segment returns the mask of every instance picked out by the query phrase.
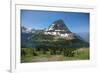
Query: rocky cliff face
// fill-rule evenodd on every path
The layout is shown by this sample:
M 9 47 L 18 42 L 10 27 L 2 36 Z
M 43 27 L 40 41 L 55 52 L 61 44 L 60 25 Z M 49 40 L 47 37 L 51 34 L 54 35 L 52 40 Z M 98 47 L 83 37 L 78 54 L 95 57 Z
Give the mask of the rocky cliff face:
M 45 34 L 49 34 L 61 37 L 62 38 L 70 39 L 74 39 L 74 35 L 68 28 L 65 24 L 63 20 L 61 19 L 54 21 L 48 28 L 45 33 Z
M 60 33 L 61 31 L 67 33 L 71 33 L 71 32 L 65 24 L 63 20 L 60 19 L 55 21 L 49 26 L 48 31 L 52 30 L 53 31 L 57 31 L 57 29 Z

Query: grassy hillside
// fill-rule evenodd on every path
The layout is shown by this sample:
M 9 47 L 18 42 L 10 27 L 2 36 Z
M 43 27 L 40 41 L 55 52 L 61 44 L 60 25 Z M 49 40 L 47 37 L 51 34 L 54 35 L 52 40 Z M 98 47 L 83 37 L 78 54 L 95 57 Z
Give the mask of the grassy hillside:
M 89 48 L 85 48 L 75 49 L 71 51 L 68 50 L 68 47 L 66 51 L 64 48 L 64 51 L 60 52 L 60 55 L 58 51 L 57 50 L 56 54 L 52 54 L 50 50 L 45 52 L 45 53 L 42 51 L 37 51 L 36 49 L 30 48 L 21 48 L 21 61 L 22 63 L 27 62 L 40 62 L 53 61 L 62 61 L 75 60 L 88 60 L 89 58 Z

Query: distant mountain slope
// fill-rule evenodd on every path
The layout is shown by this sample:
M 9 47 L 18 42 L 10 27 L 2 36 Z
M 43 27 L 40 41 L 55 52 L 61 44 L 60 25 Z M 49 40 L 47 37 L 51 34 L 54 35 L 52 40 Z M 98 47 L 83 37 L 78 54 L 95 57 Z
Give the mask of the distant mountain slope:
M 77 47 L 88 46 L 88 41 L 89 43 L 88 38 L 89 38 L 88 35 L 89 37 L 88 33 L 87 36 L 85 32 L 85 34 L 79 33 L 81 34 L 78 34 L 71 32 L 65 24 L 63 20 L 60 19 L 55 21 L 45 30 L 34 30 L 36 29 L 27 30 L 29 29 L 23 26 L 21 28 L 21 47 L 25 47 L 23 48 L 28 47 L 28 48 L 37 47 L 41 47 L 42 45 L 42 48 L 49 47 L 49 48 L 52 47 L 57 47 L 64 48 L 71 47 L 69 48 L 75 47 L 73 48 Z
M 89 42 L 89 33 L 85 32 L 87 33 L 77 33 L 77 36 L 80 36 L 81 38 L 82 39 L 86 42 L 90 43 Z

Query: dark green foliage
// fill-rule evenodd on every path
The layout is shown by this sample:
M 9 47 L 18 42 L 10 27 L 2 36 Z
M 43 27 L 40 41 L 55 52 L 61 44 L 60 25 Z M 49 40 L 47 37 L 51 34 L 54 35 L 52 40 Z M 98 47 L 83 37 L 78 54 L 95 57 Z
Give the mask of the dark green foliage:
M 22 63 L 27 62 L 35 62 L 50 61 L 56 61 L 71 60 L 85 60 L 89 59 L 89 48 L 76 48 L 78 49 L 72 48 L 74 49 L 68 48 L 62 48 L 64 49 L 54 51 L 53 49 L 48 49 L 44 55 L 43 51 L 39 50 L 41 51 L 36 51 L 36 48 L 31 49 L 33 48 L 21 48 L 22 51 L 21 56 L 21 61 Z
M 32 36 L 32 41 L 44 41 L 53 40 L 53 35 L 46 35 L 42 32 L 38 33 L 34 33 Z
M 37 54 L 36 49 L 32 49 L 33 53 L 32 55 L 34 56 L 38 56 L 38 52 Z
M 22 57 L 27 56 L 38 56 L 38 54 L 36 50 L 37 49 L 29 48 L 22 48 L 21 51 L 21 56 L 24 56 Z
M 26 51 L 23 49 L 21 49 L 21 56 L 25 56 L 26 55 Z
M 77 48 L 83 47 L 87 45 L 87 43 L 83 42 L 85 41 L 79 40 L 76 36 L 76 39 L 71 39 L 59 38 L 58 36 L 50 35 L 46 35 L 42 32 L 37 32 L 39 33 L 35 33 L 32 35 L 32 39 L 31 37 L 34 47 L 32 48 L 36 48 L 36 51 L 39 51 L 43 53 L 44 54 L 46 54 L 48 50 L 49 52 L 50 50 L 50 54 L 53 55 L 62 54 L 63 52 L 64 56 L 74 56 L 74 55 L 73 51 L 76 49 L 73 50 L 73 48 Z M 60 48 L 64 48 L 64 50 L 62 49 Z
M 26 61 L 29 59 L 31 59 L 36 56 L 45 55 L 61 55 L 65 57 L 73 57 L 77 55 L 75 54 L 79 55 L 78 54 L 77 52 L 74 52 L 79 48 L 85 47 L 89 47 L 88 43 L 84 43 L 86 42 L 80 40 L 76 38 L 77 39 L 70 39 L 60 38 L 56 36 L 50 35 L 45 35 L 43 32 L 39 33 L 40 32 L 32 34 L 31 40 L 33 44 L 32 43 L 33 47 L 31 48 L 27 48 L 27 46 L 26 48 L 22 48 L 21 51 L 22 63 L 24 58 L 25 62 Z M 88 54 L 85 56 L 84 57 L 82 53 L 82 58 L 87 58 Z M 21 46 L 24 46 L 25 47 L 24 45 Z M 77 49 L 75 49 L 76 47 Z
M 77 50 L 75 49 L 66 48 L 65 50 L 64 48 L 63 54 L 64 52 L 64 56 L 73 57 L 74 55 L 74 50 Z

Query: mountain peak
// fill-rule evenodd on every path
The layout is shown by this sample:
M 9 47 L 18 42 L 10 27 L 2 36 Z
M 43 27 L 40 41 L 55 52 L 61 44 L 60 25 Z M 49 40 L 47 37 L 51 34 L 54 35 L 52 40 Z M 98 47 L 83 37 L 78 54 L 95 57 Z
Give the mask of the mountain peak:
M 50 30 L 51 31 L 52 30 L 53 31 L 57 30 L 62 31 L 67 33 L 71 33 L 71 32 L 65 24 L 63 20 L 61 19 L 55 21 L 49 26 L 48 31 Z
M 54 21 L 48 28 L 45 32 L 45 34 L 48 34 L 58 36 L 62 38 L 70 39 L 74 39 L 74 35 L 68 28 L 65 24 L 63 20 L 61 19 Z
M 53 22 L 55 24 L 64 24 L 64 21 L 61 19 L 59 19 Z

